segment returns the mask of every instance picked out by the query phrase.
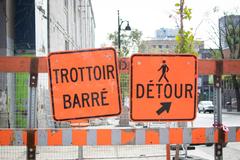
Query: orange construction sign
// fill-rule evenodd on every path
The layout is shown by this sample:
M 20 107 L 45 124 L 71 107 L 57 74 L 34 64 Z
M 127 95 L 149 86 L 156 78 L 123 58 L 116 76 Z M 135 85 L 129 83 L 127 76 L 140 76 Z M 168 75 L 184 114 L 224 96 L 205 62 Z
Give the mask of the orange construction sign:
M 136 54 L 131 57 L 131 99 L 130 101 L 131 119 L 135 121 L 190 121 L 195 119 L 196 114 L 197 94 L 196 95 L 197 87 L 197 80 L 198 76 L 197 71 L 197 58 L 193 55 L 181 55 L 141 54 Z
M 121 111 L 121 106 L 119 80 L 118 76 L 117 59 L 116 51 L 112 48 L 106 48 L 102 49 L 96 49 L 75 51 L 50 53 L 48 57 L 49 75 L 52 108 L 54 120 L 61 121 L 80 119 L 119 115 Z

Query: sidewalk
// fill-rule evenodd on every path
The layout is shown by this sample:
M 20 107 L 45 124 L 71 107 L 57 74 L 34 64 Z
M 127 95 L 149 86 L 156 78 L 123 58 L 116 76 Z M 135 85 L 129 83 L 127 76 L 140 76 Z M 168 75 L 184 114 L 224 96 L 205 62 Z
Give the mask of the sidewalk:
M 225 114 L 229 114 L 240 115 L 240 112 L 236 112 L 238 111 L 235 109 L 234 109 L 231 111 L 227 111 L 227 109 L 222 109 L 222 113 Z

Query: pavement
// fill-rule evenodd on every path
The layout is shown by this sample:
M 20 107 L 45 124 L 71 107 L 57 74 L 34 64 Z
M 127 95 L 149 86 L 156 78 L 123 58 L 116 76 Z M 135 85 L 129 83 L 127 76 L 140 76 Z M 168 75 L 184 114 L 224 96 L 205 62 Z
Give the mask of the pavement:
M 225 114 L 229 114 L 240 115 L 240 112 L 237 112 L 237 110 L 227 111 L 227 109 L 222 109 L 222 113 Z

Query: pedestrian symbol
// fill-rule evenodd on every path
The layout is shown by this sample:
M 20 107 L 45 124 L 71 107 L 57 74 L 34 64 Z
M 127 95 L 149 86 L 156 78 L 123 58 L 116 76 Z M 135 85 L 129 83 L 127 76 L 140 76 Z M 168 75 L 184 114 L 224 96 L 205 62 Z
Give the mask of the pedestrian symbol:
M 169 70 L 168 66 L 167 65 L 165 60 L 163 60 L 163 65 L 157 70 L 160 71 L 162 70 L 162 72 L 161 76 L 158 81 L 159 83 L 162 79 L 163 78 L 168 82 L 169 82 L 166 76 L 166 74 Z

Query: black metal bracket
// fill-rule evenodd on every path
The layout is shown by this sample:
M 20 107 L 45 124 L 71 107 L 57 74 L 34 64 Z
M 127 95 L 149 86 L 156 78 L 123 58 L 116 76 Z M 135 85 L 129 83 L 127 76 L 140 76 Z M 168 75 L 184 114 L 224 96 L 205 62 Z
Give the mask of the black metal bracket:
M 35 137 L 35 130 L 28 130 L 27 133 L 27 160 L 36 160 L 36 152 Z
M 219 88 L 221 87 L 222 81 L 221 77 L 223 73 L 223 61 L 221 60 L 217 61 L 216 62 L 216 75 L 214 75 L 214 87 Z
M 217 125 L 216 123 L 214 127 L 218 128 L 218 142 L 214 144 L 216 145 L 214 147 L 215 153 L 215 160 L 221 160 L 223 155 L 223 146 L 225 142 L 225 132 L 223 131 L 222 124 L 219 124 L 219 121 Z M 217 62 L 216 60 L 216 74 L 214 76 L 214 87 L 217 87 L 215 88 L 220 89 L 222 86 L 222 82 L 223 66 L 223 62 L 222 60 L 218 60 Z M 220 101 L 219 103 L 221 103 Z M 219 112 L 221 112 L 220 110 Z
M 38 77 L 38 59 L 37 57 L 33 57 L 32 59 L 31 57 L 30 72 L 30 87 L 37 87 Z

